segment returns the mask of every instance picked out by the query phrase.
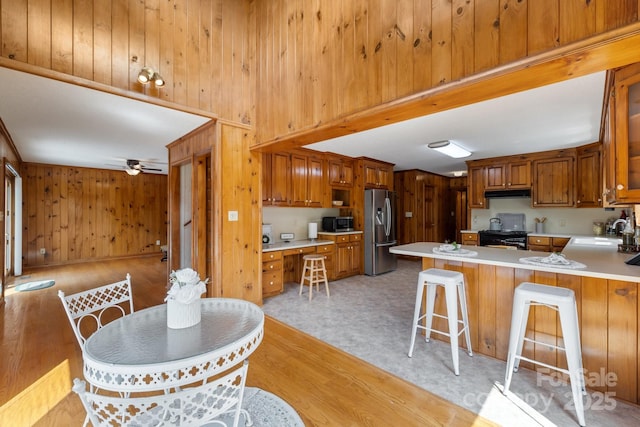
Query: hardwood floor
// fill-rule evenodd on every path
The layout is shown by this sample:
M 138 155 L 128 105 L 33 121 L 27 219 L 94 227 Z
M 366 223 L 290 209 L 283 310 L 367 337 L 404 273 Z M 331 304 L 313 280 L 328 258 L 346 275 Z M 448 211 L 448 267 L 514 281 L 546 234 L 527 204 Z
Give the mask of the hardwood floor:
M 0 309 L 0 370 L 3 374 L 0 386 L 0 426 L 81 426 L 85 414 L 77 396 L 70 391 L 72 378 L 82 377 L 82 356 L 57 295 L 58 288 L 70 293 L 121 280 L 127 272 L 131 274 L 135 310 L 162 303 L 166 292 L 167 266 L 156 257 L 141 258 L 82 264 L 34 270 L 15 280 L 16 284 L 32 280 L 55 279 L 55 287 L 29 292 L 7 292 L 6 303 Z M 491 423 L 424 390 L 267 316 L 263 343 L 251 357 L 247 385 L 263 388 L 283 398 L 296 409 L 307 426 L 409 426 L 416 425 L 483 426 Z

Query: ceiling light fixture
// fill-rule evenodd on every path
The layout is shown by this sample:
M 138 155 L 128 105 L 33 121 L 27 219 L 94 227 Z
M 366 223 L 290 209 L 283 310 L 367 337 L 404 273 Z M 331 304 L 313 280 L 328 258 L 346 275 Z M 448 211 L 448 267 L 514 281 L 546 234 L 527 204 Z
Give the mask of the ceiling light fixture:
M 143 67 L 139 73 L 137 79 L 141 83 L 145 85 L 153 81 L 156 87 L 161 87 L 165 85 L 165 81 L 160 74 L 149 67 Z
M 135 176 L 137 175 L 142 171 L 139 169 L 128 168 L 129 169 L 125 169 L 126 173 L 132 176 Z
M 461 158 L 470 156 L 472 153 L 448 140 L 444 140 L 442 141 L 433 142 L 426 145 L 430 148 L 433 149 L 453 158 Z

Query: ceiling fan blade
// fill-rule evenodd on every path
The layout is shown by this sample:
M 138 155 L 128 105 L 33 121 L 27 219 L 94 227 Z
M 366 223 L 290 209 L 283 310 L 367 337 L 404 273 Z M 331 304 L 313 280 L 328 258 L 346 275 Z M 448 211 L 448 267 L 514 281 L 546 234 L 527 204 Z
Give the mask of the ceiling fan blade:
M 147 167 L 143 166 L 141 166 L 141 169 L 147 171 L 162 171 L 162 169 L 152 168 Z

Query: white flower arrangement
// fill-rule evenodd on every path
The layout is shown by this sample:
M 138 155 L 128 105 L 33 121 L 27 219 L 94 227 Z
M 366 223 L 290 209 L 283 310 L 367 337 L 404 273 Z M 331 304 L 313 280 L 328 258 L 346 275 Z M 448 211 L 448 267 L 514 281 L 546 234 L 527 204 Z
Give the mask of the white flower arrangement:
M 169 282 L 171 286 L 164 301 L 173 300 L 184 304 L 188 304 L 200 298 L 202 294 L 206 292 L 206 285 L 209 279 L 202 281 L 197 272 L 190 268 L 186 268 L 171 272 Z

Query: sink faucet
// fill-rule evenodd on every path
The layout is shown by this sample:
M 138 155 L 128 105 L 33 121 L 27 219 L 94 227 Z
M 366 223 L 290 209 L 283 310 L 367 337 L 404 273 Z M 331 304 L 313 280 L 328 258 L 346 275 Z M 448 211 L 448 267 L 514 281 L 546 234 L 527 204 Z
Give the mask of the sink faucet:
M 627 219 L 617 219 L 616 222 L 615 220 L 611 226 L 612 231 L 616 234 L 618 234 L 617 228 L 617 224 L 622 223 L 626 225 L 629 220 Z

